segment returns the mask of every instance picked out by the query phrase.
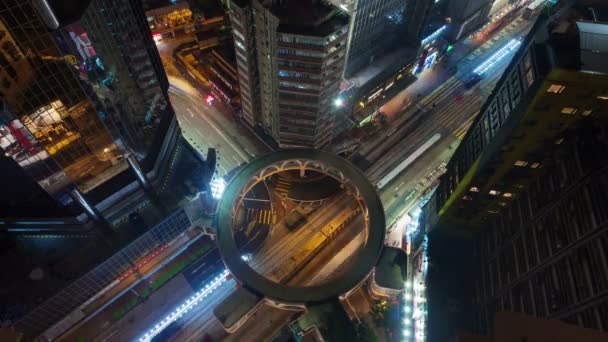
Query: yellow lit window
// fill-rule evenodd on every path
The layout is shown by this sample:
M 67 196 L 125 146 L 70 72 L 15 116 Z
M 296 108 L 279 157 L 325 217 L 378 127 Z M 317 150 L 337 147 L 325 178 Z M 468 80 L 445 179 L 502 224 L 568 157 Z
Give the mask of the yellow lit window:
M 548 89 L 547 92 L 556 93 L 561 93 L 564 91 L 565 87 L 566 86 L 556 84 L 552 84 Z
M 524 167 L 528 165 L 528 162 L 527 161 L 517 160 L 514 164 L 515 166 Z
M 561 111 L 562 114 L 572 115 L 576 113 L 577 111 L 577 109 L 572 107 L 564 107 Z
M 490 195 L 495 196 L 499 195 L 500 193 L 500 191 L 494 190 L 490 190 L 489 193 Z

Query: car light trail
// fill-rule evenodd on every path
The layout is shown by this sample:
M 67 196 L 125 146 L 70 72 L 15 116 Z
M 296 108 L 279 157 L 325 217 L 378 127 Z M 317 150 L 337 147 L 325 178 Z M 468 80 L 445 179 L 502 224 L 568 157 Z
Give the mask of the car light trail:
M 474 69 L 474 73 L 478 75 L 482 75 L 486 72 L 496 64 L 506 57 L 509 53 L 517 49 L 521 43 L 520 39 L 515 38 L 510 41 L 482 63 L 481 65 Z
M 171 313 L 146 332 L 143 336 L 139 338 L 138 342 L 149 342 L 149 341 L 182 316 L 188 311 L 195 307 L 199 302 L 210 294 L 228 279 L 229 272 L 225 270 L 204 287 L 185 301 Z

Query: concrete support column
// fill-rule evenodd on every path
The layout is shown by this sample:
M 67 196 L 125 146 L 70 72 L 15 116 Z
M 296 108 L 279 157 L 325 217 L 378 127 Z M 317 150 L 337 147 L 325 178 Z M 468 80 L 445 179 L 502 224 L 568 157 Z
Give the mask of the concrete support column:
M 301 166 L 300 169 L 300 178 L 305 178 L 305 172 L 306 170 L 304 166 Z
M 97 209 L 88 201 L 84 195 L 78 188 L 72 190 L 71 195 L 74 200 L 79 203 L 84 210 L 88 217 L 94 222 L 96 226 L 100 228 L 101 237 L 103 238 L 103 241 L 111 247 L 111 242 L 106 238 L 114 232 L 109 223 Z
M 147 178 L 147 177 L 143 171 L 140 167 L 136 158 L 135 155 L 132 154 L 127 157 L 128 164 L 135 174 L 138 182 L 142 187 L 145 191 L 150 193 L 155 194 L 155 191 Z
M 77 201 L 80 205 L 85 211 L 88 217 L 92 220 L 97 223 L 105 223 L 105 220 L 100 212 L 85 198 L 83 193 L 78 189 L 74 189 L 71 193 L 72 198 Z
M 162 203 L 156 191 L 139 165 L 135 155 L 132 154 L 127 157 L 127 161 L 130 167 L 135 174 L 138 182 L 143 189 L 145 193 L 151 201 L 157 207 L 163 210 L 166 210 L 165 206 Z

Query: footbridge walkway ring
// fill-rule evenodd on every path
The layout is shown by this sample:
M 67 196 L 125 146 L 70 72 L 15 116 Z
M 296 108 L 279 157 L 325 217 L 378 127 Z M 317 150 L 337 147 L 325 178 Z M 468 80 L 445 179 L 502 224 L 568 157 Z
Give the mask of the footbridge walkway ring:
M 309 149 L 289 149 L 275 152 L 255 159 L 236 174 L 227 186 L 218 206 L 217 225 L 217 235 L 220 252 L 226 265 L 235 278 L 246 288 L 259 295 L 278 301 L 288 303 L 319 303 L 339 297 L 359 285 L 370 273 L 379 259 L 384 244 L 385 228 L 385 220 L 383 207 L 375 188 L 367 179 L 362 172 L 349 162 L 329 152 Z M 232 232 L 236 208 L 245 195 L 254 185 L 272 174 L 290 170 L 312 170 L 332 176 L 350 190 L 360 203 L 367 227 L 366 243 L 352 257 L 357 258 L 356 266 L 345 270 L 340 276 L 322 284 L 313 286 L 289 286 L 277 283 L 258 273 L 242 259 Z

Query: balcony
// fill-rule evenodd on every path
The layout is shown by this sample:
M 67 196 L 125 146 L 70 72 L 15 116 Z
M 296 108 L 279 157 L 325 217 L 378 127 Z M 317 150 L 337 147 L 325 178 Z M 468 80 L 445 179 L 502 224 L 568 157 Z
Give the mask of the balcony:
M 296 61 L 309 62 L 318 63 L 322 63 L 324 59 L 323 57 L 314 57 L 293 55 L 287 54 L 283 54 L 279 53 L 278 56 L 279 59 L 283 59 Z
M 300 50 L 304 50 L 317 51 L 323 52 L 325 51 L 327 46 L 323 45 L 308 44 L 302 43 L 298 43 L 286 42 L 279 40 L 277 44 L 280 47 L 291 48 Z
M 321 85 L 321 81 L 319 78 L 318 80 L 312 79 L 302 78 L 288 77 L 284 77 L 280 76 L 278 77 L 280 81 L 285 81 L 295 83 L 303 83 L 317 85 Z

